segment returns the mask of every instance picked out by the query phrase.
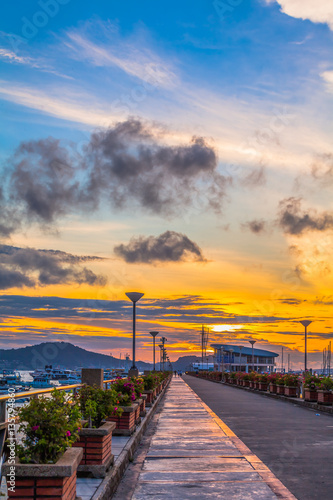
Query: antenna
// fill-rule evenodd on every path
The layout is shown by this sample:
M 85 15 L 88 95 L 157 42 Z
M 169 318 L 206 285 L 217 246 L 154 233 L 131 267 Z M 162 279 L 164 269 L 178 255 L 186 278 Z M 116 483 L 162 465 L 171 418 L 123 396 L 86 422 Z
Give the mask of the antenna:
M 203 325 L 202 324 L 201 335 L 201 340 L 202 358 L 202 370 L 203 368 L 203 361 L 205 355 L 206 357 L 206 352 L 208 340 L 208 336 L 209 330 Z

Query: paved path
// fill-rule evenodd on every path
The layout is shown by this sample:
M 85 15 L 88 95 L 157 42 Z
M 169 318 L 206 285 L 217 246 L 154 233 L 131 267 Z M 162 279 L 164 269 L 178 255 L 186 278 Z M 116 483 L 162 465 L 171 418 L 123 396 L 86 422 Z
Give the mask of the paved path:
M 181 378 L 173 378 L 165 397 L 155 431 L 140 463 L 140 469 L 137 474 L 132 476 L 137 483 L 130 494 L 121 493 L 123 498 L 135 500 L 146 500 L 150 498 L 157 500 L 217 499 L 234 500 L 273 500 L 280 498 L 295 499 L 267 468 L 195 394 Z M 130 477 L 124 477 L 124 485 L 129 485 Z
M 315 415 L 320 413 L 285 402 L 263 396 L 251 391 L 247 391 L 189 376 L 183 378 L 199 396 L 237 435 L 271 470 L 299 500 L 333 500 L 333 417 L 326 414 Z

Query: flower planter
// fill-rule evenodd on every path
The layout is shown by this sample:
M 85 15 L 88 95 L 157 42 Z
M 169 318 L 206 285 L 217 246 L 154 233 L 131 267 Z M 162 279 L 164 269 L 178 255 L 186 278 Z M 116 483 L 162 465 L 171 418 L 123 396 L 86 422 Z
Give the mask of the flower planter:
M 154 390 L 145 390 L 144 389 L 143 394 L 147 396 L 146 402 L 146 406 L 149 407 L 151 407 L 153 403 L 154 397 Z
M 298 388 L 296 387 L 289 386 L 285 386 L 284 389 L 284 395 L 288 397 L 297 397 L 297 392 Z
M 130 406 L 119 406 L 124 411 L 120 417 L 115 416 L 109 417 L 108 416 L 107 421 L 116 422 L 116 427 L 113 431 L 113 435 L 126 435 L 126 436 L 130 435 L 135 431 L 136 425 L 136 411 L 139 406 L 137 403 L 134 403 Z
M 80 448 L 68 448 L 55 464 L 25 464 L 15 463 L 15 473 L 14 480 L 15 486 L 11 486 L 10 475 L 13 466 L 7 462 L 3 465 L 2 470 L 3 475 L 6 476 L 8 489 L 8 498 L 19 500 L 75 500 L 76 496 L 76 472 L 84 451 Z M 10 488 L 15 490 L 14 492 Z
M 114 422 L 106 422 L 98 428 L 82 428 L 79 432 L 80 440 L 72 446 L 84 449 L 83 450 L 83 457 L 78 467 L 78 471 L 91 473 L 95 477 L 105 477 L 107 471 L 112 464 L 114 458 L 111 452 L 112 431 L 115 429 L 116 425 Z
M 259 390 L 262 391 L 267 391 L 268 387 L 268 383 L 264 382 L 259 382 Z
M 231 378 L 229 381 L 230 384 L 235 385 L 236 383 L 236 379 Z
M 318 395 L 317 390 L 313 390 L 308 388 L 305 388 L 304 391 L 304 400 L 310 402 L 317 402 L 318 398 Z
M 284 395 L 285 393 L 285 386 L 283 385 L 278 385 L 276 386 L 277 390 L 276 393 L 280 395 Z
M 144 401 L 140 398 L 141 399 L 136 399 L 135 402 L 136 404 L 137 402 L 138 406 L 135 411 L 135 421 L 136 425 L 139 425 L 141 422 L 140 411 L 141 405 L 143 402 Z
M 275 393 L 273 394 L 277 393 L 277 385 L 275 384 L 270 383 L 269 386 L 269 392 L 271 393 Z
M 246 387 L 250 387 L 250 381 L 248 380 L 243 380 L 243 386 Z
M 321 404 L 332 405 L 333 401 L 333 393 L 332 391 L 318 390 L 318 404 Z
M 252 381 L 249 381 L 249 387 L 252 389 L 254 389 L 254 384 L 256 384 Z
M 147 412 L 146 411 L 146 402 L 147 396 L 146 394 L 142 394 L 141 396 L 142 402 L 140 406 L 140 417 L 144 417 L 145 416 Z

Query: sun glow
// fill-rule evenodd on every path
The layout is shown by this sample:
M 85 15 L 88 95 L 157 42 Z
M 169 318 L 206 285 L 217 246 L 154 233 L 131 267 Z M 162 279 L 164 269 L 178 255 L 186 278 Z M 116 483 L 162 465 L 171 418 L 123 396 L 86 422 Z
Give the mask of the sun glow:
M 227 324 L 223 325 L 216 325 L 211 328 L 212 331 L 217 333 L 226 332 L 231 332 L 244 328 L 244 325 L 234 325 Z

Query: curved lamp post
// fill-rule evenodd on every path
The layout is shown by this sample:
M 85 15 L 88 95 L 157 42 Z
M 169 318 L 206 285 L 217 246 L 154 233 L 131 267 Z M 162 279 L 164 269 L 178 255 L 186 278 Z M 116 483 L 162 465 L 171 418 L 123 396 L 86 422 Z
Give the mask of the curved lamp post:
M 133 333 L 132 354 L 132 365 L 131 370 L 137 370 L 135 363 L 135 343 L 136 323 L 136 302 L 137 302 L 143 297 L 144 293 L 136 292 L 129 292 L 124 294 L 132 301 L 133 305 Z
M 306 373 L 307 369 L 307 327 L 313 322 L 309 320 L 304 320 L 299 322 L 304 326 L 305 330 L 305 342 L 304 359 L 304 370 Z
M 155 338 L 158 334 L 160 332 L 156 331 L 153 331 L 149 332 L 150 334 L 153 338 L 153 371 L 155 371 Z
M 254 371 L 254 347 L 253 347 L 256 342 L 255 340 L 250 340 L 249 342 L 252 346 L 252 371 Z

